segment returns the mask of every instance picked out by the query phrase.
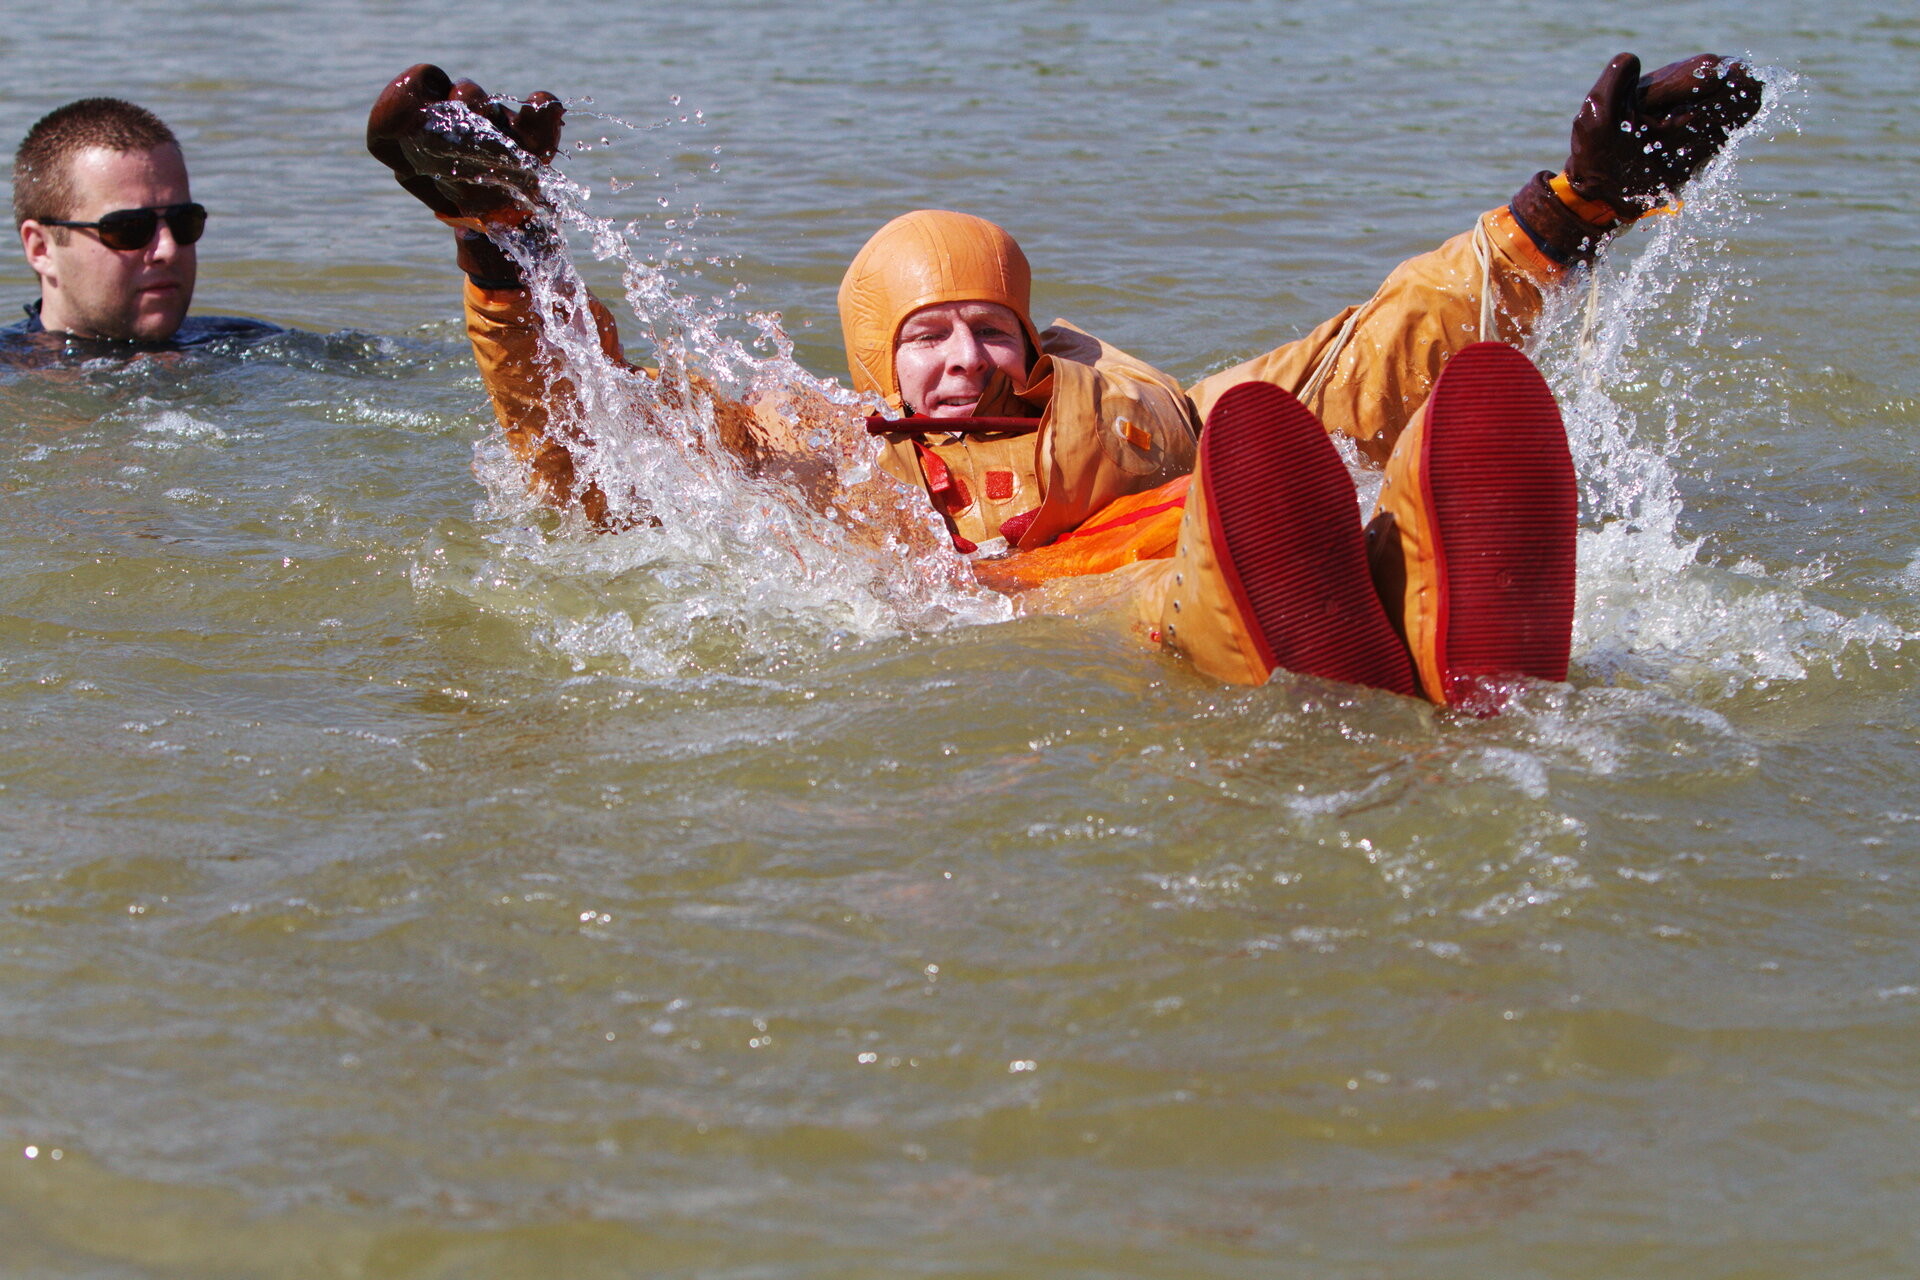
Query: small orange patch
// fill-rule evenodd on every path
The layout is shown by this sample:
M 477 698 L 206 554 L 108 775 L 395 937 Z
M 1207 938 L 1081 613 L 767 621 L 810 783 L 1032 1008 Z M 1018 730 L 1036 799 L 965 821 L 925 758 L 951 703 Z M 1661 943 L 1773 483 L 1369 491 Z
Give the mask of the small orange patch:
M 985 496 L 991 502 L 1005 502 L 1011 500 L 1015 493 L 1015 476 L 1011 470 L 1001 469 L 987 469 L 984 475 Z

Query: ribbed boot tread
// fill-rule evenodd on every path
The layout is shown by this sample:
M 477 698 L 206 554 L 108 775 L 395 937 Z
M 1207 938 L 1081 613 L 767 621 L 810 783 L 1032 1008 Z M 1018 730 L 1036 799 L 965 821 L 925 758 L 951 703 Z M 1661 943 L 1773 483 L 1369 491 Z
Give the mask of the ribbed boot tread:
M 1550 389 L 1526 356 L 1505 344 L 1483 343 L 1463 349 L 1448 363 L 1433 393 L 1429 415 L 1425 481 L 1444 578 L 1442 667 L 1450 701 L 1469 694 L 1480 678 L 1523 675 L 1556 682 L 1566 679 L 1574 601 L 1578 499 L 1576 479 L 1560 414 Z
M 1372 585 L 1352 480 L 1318 420 L 1289 393 L 1265 383 L 1248 383 L 1230 390 L 1215 406 L 1201 439 L 1208 507 L 1218 557 L 1232 589 L 1272 664 L 1290 671 L 1405 693 L 1415 691 L 1408 654 L 1389 622 Z

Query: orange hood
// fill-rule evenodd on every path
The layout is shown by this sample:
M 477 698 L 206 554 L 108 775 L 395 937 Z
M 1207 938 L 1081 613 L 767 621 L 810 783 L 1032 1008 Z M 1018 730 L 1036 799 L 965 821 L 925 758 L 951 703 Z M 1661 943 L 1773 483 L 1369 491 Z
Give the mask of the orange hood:
M 938 210 L 918 210 L 892 220 L 873 235 L 851 263 L 838 290 L 839 309 L 853 386 L 858 391 L 879 393 L 896 410 L 903 408 L 895 365 L 896 336 L 903 322 L 915 311 L 939 303 L 984 301 L 1006 306 L 1017 315 L 1036 359 L 1042 346 L 1030 316 L 1030 269 L 1026 257 L 1011 235 L 993 223 L 968 214 Z

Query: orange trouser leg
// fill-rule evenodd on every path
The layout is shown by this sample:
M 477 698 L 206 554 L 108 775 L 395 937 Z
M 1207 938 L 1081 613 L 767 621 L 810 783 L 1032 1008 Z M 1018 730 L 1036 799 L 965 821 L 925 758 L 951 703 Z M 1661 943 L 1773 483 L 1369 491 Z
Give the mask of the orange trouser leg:
M 1061 578 L 1101 574 L 1136 562 L 1172 556 L 1191 478 L 1183 476 L 1154 489 L 1114 500 L 1079 526 L 1047 546 L 1017 553 L 1004 559 L 976 563 L 974 572 L 982 583 L 1000 591 L 1017 592 Z

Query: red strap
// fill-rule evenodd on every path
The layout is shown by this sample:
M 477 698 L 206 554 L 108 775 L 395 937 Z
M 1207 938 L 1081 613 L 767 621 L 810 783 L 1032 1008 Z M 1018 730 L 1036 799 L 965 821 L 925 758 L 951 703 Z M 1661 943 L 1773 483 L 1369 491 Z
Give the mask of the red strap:
M 955 512 L 966 509 L 970 500 L 963 482 L 952 474 L 942 459 L 924 444 L 916 441 L 915 447 L 920 460 L 927 487 L 937 509 L 950 518 Z M 971 554 L 977 550 L 977 544 L 953 531 L 951 535 L 955 549 L 962 554 Z
M 902 434 L 920 436 L 930 433 L 964 434 L 1024 433 L 1038 430 L 1041 418 L 995 417 L 937 418 L 920 415 L 891 420 L 878 413 L 867 417 L 867 429 L 870 435 Z
M 1000 534 L 1011 544 L 1017 544 L 1034 522 L 1041 508 L 1037 506 L 1002 521 L 1000 525 Z
M 968 507 L 972 501 L 963 481 L 954 475 L 936 452 L 916 440 L 915 448 L 920 460 L 927 487 L 937 506 L 946 514 L 951 515 Z
M 1180 497 L 1130 512 L 1122 516 L 1097 525 L 1084 525 L 1059 536 L 1055 541 L 1062 544 L 1078 537 L 1088 536 L 1135 524 L 1166 511 L 1184 508 L 1187 494 L 1183 493 Z

